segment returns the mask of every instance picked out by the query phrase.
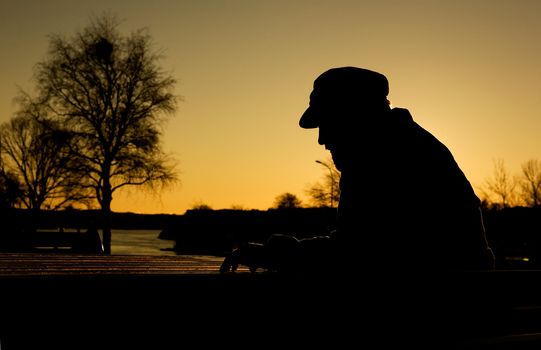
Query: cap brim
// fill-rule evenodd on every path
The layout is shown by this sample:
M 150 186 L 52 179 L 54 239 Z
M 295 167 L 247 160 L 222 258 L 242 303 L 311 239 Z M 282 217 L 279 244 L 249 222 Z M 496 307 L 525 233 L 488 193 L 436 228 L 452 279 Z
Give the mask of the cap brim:
M 299 121 L 299 124 L 301 128 L 308 129 L 318 128 L 319 126 L 319 119 L 316 114 L 312 107 L 308 107 L 301 117 Z

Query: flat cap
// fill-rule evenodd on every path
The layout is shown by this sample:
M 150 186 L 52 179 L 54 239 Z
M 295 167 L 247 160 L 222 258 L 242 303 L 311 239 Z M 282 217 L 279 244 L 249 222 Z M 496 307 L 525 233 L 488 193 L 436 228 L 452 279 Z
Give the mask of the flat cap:
M 340 67 L 330 69 L 321 74 L 314 82 L 313 90 L 310 96 L 310 105 L 303 114 L 300 119 L 299 124 L 304 129 L 317 128 L 323 115 L 321 106 L 337 103 L 365 103 L 369 101 L 379 101 L 387 98 L 389 91 L 389 84 L 387 79 L 383 74 L 367 69 L 355 67 Z

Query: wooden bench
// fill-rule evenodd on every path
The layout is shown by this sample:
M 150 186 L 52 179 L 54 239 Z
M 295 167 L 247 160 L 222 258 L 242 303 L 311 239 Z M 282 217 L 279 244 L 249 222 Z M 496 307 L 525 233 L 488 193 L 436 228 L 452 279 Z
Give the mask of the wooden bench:
M 33 252 L 56 253 L 80 253 L 99 254 L 103 253 L 103 248 L 100 236 L 97 230 L 78 231 L 62 231 L 64 230 L 52 231 L 22 232 L 3 234 L 0 237 L 0 251 L 7 252 Z

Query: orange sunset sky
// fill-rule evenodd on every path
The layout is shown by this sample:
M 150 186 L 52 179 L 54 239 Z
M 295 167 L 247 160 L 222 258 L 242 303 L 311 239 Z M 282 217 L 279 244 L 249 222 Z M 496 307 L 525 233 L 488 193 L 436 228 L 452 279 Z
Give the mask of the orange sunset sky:
M 178 160 L 180 184 L 163 192 L 157 197 L 136 191 L 117 193 L 113 201 L 113 210 L 143 213 L 183 213 L 195 204 L 207 204 L 216 209 L 235 206 L 250 209 L 267 209 L 273 205 L 275 197 L 285 192 L 295 193 L 307 205 L 306 186 L 321 180 L 327 171 L 314 160 L 327 160 L 330 156 L 317 142 L 317 130 L 301 130 L 297 120 L 307 106 L 313 80 L 327 68 L 347 65 L 364 67 L 384 73 L 390 81 L 389 98 L 394 106 L 408 108 L 418 122 L 446 144 L 476 190 L 493 174 L 494 160 L 503 159 L 509 172 L 519 174 L 521 164 L 530 159 L 541 159 L 541 112 L 539 108 L 541 76 L 541 0 L 519 0 L 388 1 L 228 0 L 110 0 L 77 1 L 59 0 L 3 0 L 0 5 L 0 122 L 8 122 L 17 108 L 12 102 L 19 86 L 31 92 L 32 67 L 46 56 L 49 33 L 59 33 L 70 36 L 88 25 L 91 17 L 109 11 L 122 20 L 120 31 L 125 34 L 143 27 L 148 28 L 157 49 L 165 54 L 160 66 L 177 79 L 176 93 L 180 98 L 177 111 L 164 127 L 163 148 Z

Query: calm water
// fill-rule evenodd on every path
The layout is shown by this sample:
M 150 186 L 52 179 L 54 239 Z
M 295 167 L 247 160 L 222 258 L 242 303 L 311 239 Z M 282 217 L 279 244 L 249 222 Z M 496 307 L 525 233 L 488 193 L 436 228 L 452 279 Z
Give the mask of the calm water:
M 159 230 L 112 230 L 111 254 L 116 255 L 176 255 L 175 251 L 167 250 L 174 247 L 175 242 L 170 240 L 163 240 L 158 238 L 161 231 Z

